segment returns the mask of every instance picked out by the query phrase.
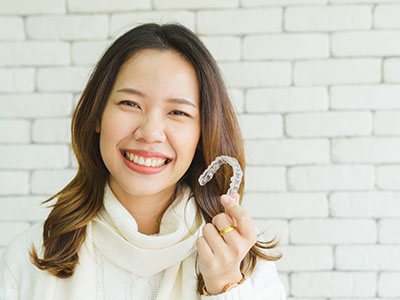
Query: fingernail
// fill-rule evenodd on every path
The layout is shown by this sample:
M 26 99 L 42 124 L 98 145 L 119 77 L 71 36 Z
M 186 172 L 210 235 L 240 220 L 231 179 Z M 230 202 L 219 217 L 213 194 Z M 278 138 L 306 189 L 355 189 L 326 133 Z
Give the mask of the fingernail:
M 234 193 L 232 196 L 234 200 L 236 200 L 238 202 L 240 198 L 240 195 L 238 193 Z
M 227 195 L 225 195 L 221 197 L 221 200 L 223 204 L 228 204 L 230 201 L 230 197 Z

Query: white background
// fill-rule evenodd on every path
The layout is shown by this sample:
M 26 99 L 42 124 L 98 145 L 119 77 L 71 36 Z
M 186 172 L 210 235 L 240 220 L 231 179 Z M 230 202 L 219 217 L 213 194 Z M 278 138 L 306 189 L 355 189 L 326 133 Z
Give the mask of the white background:
M 196 31 L 215 56 L 223 72 L 239 115 L 247 150 L 247 181 L 244 205 L 269 236 L 278 235 L 282 241 L 279 250 L 285 255 L 277 265 L 291 299 L 400 299 L 400 5 L 400 0 L 220 0 L 216 1 L 172 0 L 0 0 L 0 251 L 14 236 L 34 223 L 43 220 L 47 211 L 38 204 L 63 187 L 74 176 L 76 165 L 70 147 L 70 119 L 74 106 L 94 64 L 110 41 L 137 24 L 150 21 L 161 22 L 178 21 Z

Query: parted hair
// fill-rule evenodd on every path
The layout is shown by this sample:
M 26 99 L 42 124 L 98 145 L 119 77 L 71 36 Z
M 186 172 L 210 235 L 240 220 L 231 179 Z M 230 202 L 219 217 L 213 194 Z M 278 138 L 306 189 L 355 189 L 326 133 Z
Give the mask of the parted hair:
M 78 162 L 77 175 L 61 190 L 43 203 L 57 199 L 43 226 L 43 252 L 41 259 L 34 246 L 30 253 L 33 264 L 40 269 L 60 278 L 67 278 L 73 276 L 75 267 L 79 260 L 79 250 L 85 240 L 87 225 L 97 214 L 103 205 L 104 189 L 109 177 L 109 172 L 103 162 L 99 148 L 99 133 L 96 133 L 96 125 L 100 123 L 105 106 L 121 66 L 140 50 L 155 49 L 162 51 L 174 51 L 186 59 L 195 69 L 198 81 L 200 100 L 200 113 L 201 133 L 199 143 L 190 167 L 180 180 L 190 186 L 199 209 L 206 222 L 211 222 L 214 216 L 224 211 L 218 198 L 228 190 L 232 171 L 230 167 L 225 165 L 214 175 L 214 179 L 202 188 L 196 180 L 210 163 L 219 155 L 228 155 L 236 158 L 244 171 L 245 163 L 243 142 L 236 116 L 219 69 L 215 60 L 199 38 L 190 30 L 180 24 L 160 24 L 149 23 L 135 27 L 118 38 L 105 52 L 96 65 L 83 92 L 72 117 L 72 147 Z M 264 250 L 274 248 L 277 244 L 276 240 L 266 241 L 259 240 L 250 250 L 241 264 L 241 269 L 244 274 L 251 274 L 255 267 L 258 258 L 268 260 L 277 260 L 281 255 L 268 255 Z M 198 290 L 200 293 L 204 282 L 201 274 L 198 274 Z M 242 200 L 244 183 L 243 181 L 238 192 Z

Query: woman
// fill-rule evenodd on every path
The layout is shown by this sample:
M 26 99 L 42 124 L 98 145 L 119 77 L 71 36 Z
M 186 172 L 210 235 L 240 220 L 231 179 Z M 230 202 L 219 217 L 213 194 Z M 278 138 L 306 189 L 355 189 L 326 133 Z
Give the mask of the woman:
M 230 183 L 231 169 L 225 165 L 215 174 L 215 178 L 202 188 L 197 179 L 215 157 L 222 154 L 234 157 L 244 166 L 243 146 L 237 121 L 216 63 L 202 43 L 192 32 L 180 25 L 167 25 L 145 24 L 131 30 L 116 40 L 101 58 L 93 72 L 78 104 L 72 120 L 72 145 L 79 164 L 77 175 L 65 188 L 48 200 L 58 198 L 44 225 L 34 227 L 14 240 L 5 251 L 1 268 L 0 299 L 86 299 L 283 299 L 285 295 L 272 261 L 278 258 L 266 255 L 260 250 L 273 248 L 276 244 L 259 242 L 250 217 L 239 205 L 243 192 L 243 184 L 235 196 L 224 195 Z

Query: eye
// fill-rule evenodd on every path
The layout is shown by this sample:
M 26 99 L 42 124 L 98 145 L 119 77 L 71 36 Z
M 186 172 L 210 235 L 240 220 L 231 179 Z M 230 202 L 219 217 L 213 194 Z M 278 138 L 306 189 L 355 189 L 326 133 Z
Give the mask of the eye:
M 190 117 L 189 116 L 187 113 L 177 110 L 173 110 L 175 111 L 170 112 L 170 114 L 178 116 L 186 116 Z
M 136 108 L 140 108 L 139 105 L 134 102 L 126 100 L 122 101 L 119 103 L 121 104 L 132 107 Z

